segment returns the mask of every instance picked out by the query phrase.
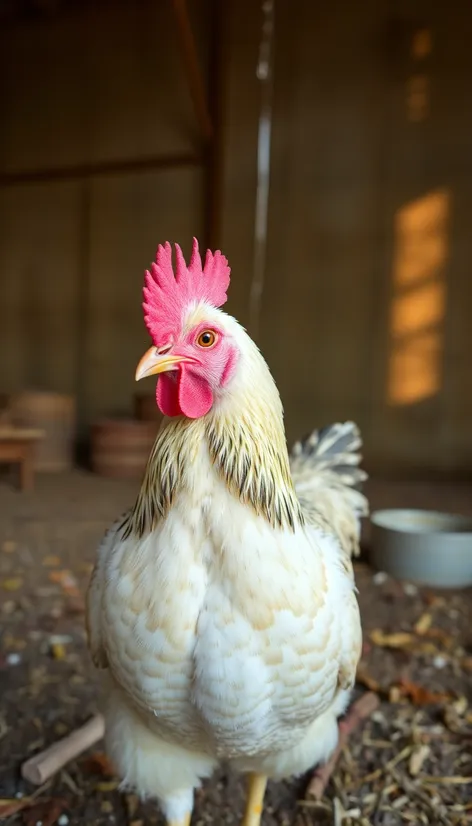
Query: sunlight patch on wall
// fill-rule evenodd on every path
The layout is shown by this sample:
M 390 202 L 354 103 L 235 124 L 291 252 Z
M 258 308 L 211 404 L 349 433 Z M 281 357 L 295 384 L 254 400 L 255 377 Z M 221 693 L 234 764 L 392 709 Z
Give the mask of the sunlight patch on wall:
M 408 78 L 406 86 L 406 106 L 408 119 L 413 123 L 422 123 L 427 119 L 430 113 L 431 89 L 430 75 L 425 64 L 433 49 L 433 35 L 431 30 L 427 28 L 420 28 L 413 35 L 411 43 L 411 55 L 415 67 L 412 75 Z
M 444 283 L 430 283 L 422 285 L 404 295 L 400 295 L 393 301 L 391 315 L 391 331 L 394 337 L 413 335 L 420 329 L 424 329 L 440 323 L 444 315 L 445 297 Z
M 388 374 L 388 400 L 390 404 L 399 405 L 413 404 L 436 394 L 440 390 L 442 379 L 443 325 L 446 303 L 445 267 L 448 255 L 448 229 L 451 201 L 450 195 L 445 189 L 430 193 L 398 210 L 395 222 L 395 250 L 393 266 L 393 294 L 389 324 L 391 344 Z

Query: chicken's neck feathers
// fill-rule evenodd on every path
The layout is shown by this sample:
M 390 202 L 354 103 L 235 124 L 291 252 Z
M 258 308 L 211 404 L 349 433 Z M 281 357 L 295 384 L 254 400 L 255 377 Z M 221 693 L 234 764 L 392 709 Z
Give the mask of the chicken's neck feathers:
M 252 393 L 237 387 L 225 403 L 219 404 L 205 417 L 193 421 L 184 417 L 164 420 L 151 453 L 138 497 L 124 524 L 124 538 L 133 535 L 139 539 L 156 528 L 160 521 L 167 516 L 178 493 L 191 485 L 201 461 L 202 442 L 206 444 L 211 463 L 231 494 L 276 528 L 293 530 L 305 522 L 292 480 L 283 424 L 282 406 L 274 381 L 266 367 L 267 373 Z M 207 472 L 206 466 L 202 463 L 202 474 Z

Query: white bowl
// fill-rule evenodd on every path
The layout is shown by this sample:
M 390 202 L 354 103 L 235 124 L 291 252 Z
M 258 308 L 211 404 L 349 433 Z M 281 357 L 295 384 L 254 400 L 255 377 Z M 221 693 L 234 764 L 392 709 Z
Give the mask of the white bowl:
M 398 579 L 402 579 L 425 585 L 442 588 L 464 588 L 472 585 L 472 518 L 434 511 L 406 509 L 379 510 L 371 514 L 372 528 L 370 558 L 374 566 Z

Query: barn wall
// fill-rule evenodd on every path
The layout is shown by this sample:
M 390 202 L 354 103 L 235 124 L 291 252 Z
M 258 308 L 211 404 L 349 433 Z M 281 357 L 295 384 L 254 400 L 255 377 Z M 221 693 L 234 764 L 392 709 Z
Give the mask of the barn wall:
M 472 471 L 472 371 L 468 368 L 472 342 L 471 220 L 472 174 L 469 149 L 472 139 L 472 116 L 466 104 L 472 81 L 472 11 L 459 0 L 445 6 L 439 0 L 349 3 L 337 0 L 327 6 L 300 0 L 276 5 L 275 96 L 267 271 L 259 339 L 284 397 L 289 441 L 318 423 L 340 418 L 354 418 L 363 429 L 367 462 L 374 471 L 420 474 L 431 471 Z M 237 308 L 244 322 L 249 322 L 248 298 L 253 248 L 254 199 L 246 195 L 255 184 L 255 169 L 248 164 L 249 153 L 256 154 L 257 86 L 247 69 L 256 63 L 257 44 L 248 33 L 258 28 L 234 2 L 230 22 L 233 40 L 229 77 L 226 193 L 224 243 L 238 272 Z
M 472 468 L 471 412 L 472 378 L 468 363 L 471 346 L 472 284 L 470 277 L 472 198 L 472 117 L 466 104 L 472 75 L 472 16 L 463 2 L 380 2 L 315 4 L 307 0 L 276 3 L 275 98 L 267 273 L 258 340 L 271 365 L 285 402 L 289 439 L 332 418 L 356 418 L 365 433 L 367 457 L 372 467 L 421 473 L 430 469 Z M 59 183 L 10 187 L 0 192 L 1 387 L 9 391 L 30 384 L 78 393 L 83 427 L 97 415 L 131 410 L 134 365 L 146 343 L 140 308 L 141 274 L 159 239 L 172 237 L 188 249 L 190 236 L 203 233 L 205 180 L 201 169 L 180 169 Z M 193 149 L 198 133 L 179 55 L 169 3 L 105 3 L 99 11 L 84 6 L 50 20 L 5 28 L 1 45 L 2 95 L 1 164 L 6 171 Z M 258 101 L 255 73 L 260 25 L 258 3 L 227 1 L 225 30 L 226 60 L 224 127 L 225 166 L 221 243 L 234 268 L 229 309 L 248 325 L 248 299 L 252 266 Z M 196 0 L 190 5 L 202 56 L 209 54 L 205 0 Z
M 200 235 L 203 227 L 204 169 L 190 167 L 141 173 L 122 173 L 73 182 L 56 182 L 10 186 L 0 191 L 0 266 L 2 318 L 0 339 L 3 355 L 0 382 L 8 391 L 31 385 L 78 394 L 81 423 L 87 425 L 96 415 L 130 412 L 136 362 L 147 340 L 140 307 L 143 270 L 151 259 L 158 241 L 169 237 L 178 240 L 187 250 L 192 234 Z M 182 64 L 170 3 L 141 2 L 134 4 L 118 2 L 77 6 L 46 19 L 5 27 L 1 46 L 2 102 L 3 111 L 0 150 L 3 171 L 12 172 L 193 151 L 199 138 Z M 204 64 L 207 56 L 206 28 L 198 14 L 193 14 Z

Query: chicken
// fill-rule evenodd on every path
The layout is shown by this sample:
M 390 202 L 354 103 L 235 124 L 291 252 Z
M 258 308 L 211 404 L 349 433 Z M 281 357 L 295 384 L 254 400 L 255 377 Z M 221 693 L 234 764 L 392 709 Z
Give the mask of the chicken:
M 153 343 L 138 365 L 136 379 L 158 374 L 156 401 L 164 416 L 135 505 L 111 527 L 100 545 L 87 596 L 87 633 L 93 661 L 103 672 L 105 692 L 106 747 L 126 787 L 157 799 L 169 826 L 189 826 L 195 790 L 222 760 L 250 777 L 243 826 L 260 825 L 267 779 L 295 775 L 328 758 L 338 742 L 337 718 L 347 707 L 361 649 L 361 629 L 351 557 L 358 549 L 360 517 L 367 512 L 367 501 L 357 488 L 365 476 L 359 468 L 360 437 L 354 424 L 335 425 L 316 433 L 287 453 L 280 396 L 262 354 L 240 325 L 223 311 L 230 272 L 225 256 L 208 252 L 203 267 L 195 238 L 188 267 L 177 244 L 175 277 L 170 244 L 160 246 L 150 272 L 145 272 L 144 318 Z

